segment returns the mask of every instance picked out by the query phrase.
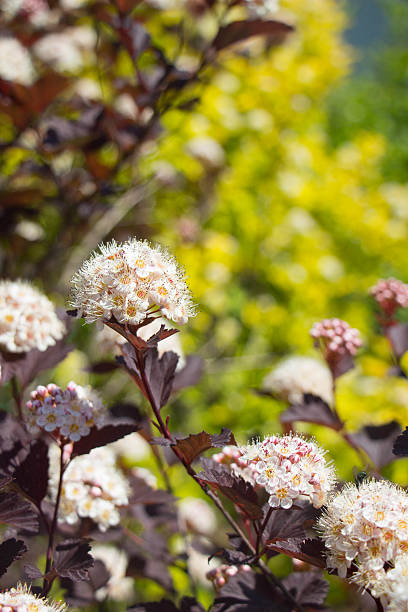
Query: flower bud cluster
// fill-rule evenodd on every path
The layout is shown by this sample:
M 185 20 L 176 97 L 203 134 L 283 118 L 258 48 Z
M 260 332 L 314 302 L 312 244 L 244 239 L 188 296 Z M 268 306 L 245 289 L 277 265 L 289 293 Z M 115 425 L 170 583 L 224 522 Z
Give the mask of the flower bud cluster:
M 65 334 L 65 324 L 58 318 L 53 304 L 43 294 L 26 282 L 5 280 L 0 282 L 0 347 L 11 353 L 20 353 L 36 349 L 44 351 L 50 346 L 54 345 Z
M 117 525 L 120 520 L 119 508 L 128 504 L 129 487 L 125 477 L 115 464 L 115 455 L 108 446 L 94 449 L 88 454 L 76 457 L 68 466 L 64 474 L 59 515 L 59 521 L 74 525 L 82 518 L 89 517 L 96 523 L 101 531 L 106 531 L 109 527 Z M 50 497 L 53 502 L 56 498 L 59 479 L 58 456 L 59 452 L 57 446 L 51 446 L 50 451 Z
M 65 604 L 49 603 L 47 600 L 32 594 L 27 586 L 28 585 L 18 585 L 18 587 L 7 590 L 0 593 L 0 612 L 62 612 L 67 610 Z
M 290 508 L 296 500 L 308 499 L 316 508 L 320 508 L 326 501 L 329 493 L 333 487 L 335 480 L 334 468 L 325 460 L 325 451 L 318 447 L 315 443 L 294 435 L 287 435 L 283 436 L 268 436 L 264 440 L 248 445 L 243 451 L 242 458 L 248 461 L 250 465 L 255 467 L 257 472 L 256 483 L 265 489 L 269 495 L 268 503 L 272 507 Z
M 92 427 L 99 428 L 104 425 L 106 417 L 106 410 L 97 393 L 89 387 L 83 387 L 71 381 L 64 390 L 52 383 L 45 386 L 40 385 L 30 394 L 31 400 L 26 404 L 27 410 L 27 425 L 30 431 L 35 433 L 39 428 L 51 433 L 57 438 L 64 438 L 73 442 L 89 434 Z
M 252 571 L 250 565 L 244 564 L 239 566 L 223 564 L 219 567 L 213 569 L 209 571 L 206 575 L 207 579 L 212 582 L 214 588 L 218 590 L 226 584 L 230 578 L 237 575 L 237 574 Z
M 160 311 L 163 316 L 179 324 L 185 323 L 194 313 L 194 309 L 189 291 L 185 282 L 184 274 L 174 258 L 158 246 L 152 247 L 148 242 L 133 239 L 119 244 L 114 241 L 106 245 L 100 245 L 100 253 L 94 253 L 84 264 L 71 281 L 74 287 L 70 303 L 88 323 L 109 321 L 113 317 L 120 323 L 140 324 L 150 313 Z
M 303 399 L 303 395 L 309 393 L 321 397 L 324 401 L 330 405 L 333 399 L 332 384 L 332 378 L 329 369 L 322 363 L 316 359 L 307 357 L 298 356 L 294 356 L 283 361 L 266 376 L 263 381 L 262 388 L 277 395 L 279 398 L 292 404 L 301 403 Z
M 328 567 L 336 569 L 340 577 L 345 577 L 352 563 L 358 566 L 358 572 L 353 576 L 353 580 L 363 587 L 371 590 L 375 596 L 381 596 L 387 591 L 386 582 L 392 581 L 406 562 L 399 561 L 400 556 L 408 554 L 408 494 L 389 481 L 365 481 L 359 486 L 349 484 L 329 501 L 327 508 L 319 520 L 318 525 L 328 550 L 327 559 Z M 395 564 L 397 571 L 393 573 L 383 571 L 386 564 Z
M 399 307 L 404 308 L 408 306 L 408 285 L 399 280 L 392 278 L 388 279 L 380 279 L 377 284 L 370 289 L 370 294 L 373 296 L 381 310 L 385 313 L 387 317 L 391 317 Z
M 348 322 L 335 318 L 332 319 L 325 319 L 320 322 L 316 322 L 312 328 L 310 334 L 322 347 L 324 357 L 329 362 L 346 355 L 353 356 L 357 353 L 358 348 L 363 344 L 358 330 L 349 326 Z
M 223 447 L 222 451 L 213 455 L 211 459 L 217 463 L 229 466 L 233 474 L 242 478 L 253 485 L 255 486 L 258 473 L 254 464 L 243 458 L 244 449 L 231 445 Z

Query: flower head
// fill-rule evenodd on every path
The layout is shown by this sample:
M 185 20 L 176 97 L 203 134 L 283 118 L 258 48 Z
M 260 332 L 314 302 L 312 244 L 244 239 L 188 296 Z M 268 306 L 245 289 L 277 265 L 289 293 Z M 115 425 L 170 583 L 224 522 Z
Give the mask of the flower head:
M 179 507 L 179 518 L 180 526 L 183 531 L 189 531 L 205 536 L 209 536 L 213 535 L 216 528 L 216 517 L 210 505 L 206 502 L 198 498 L 189 497 L 181 500 Z
M 300 403 L 303 399 L 303 395 L 307 393 L 311 393 L 323 399 L 326 403 L 331 404 L 333 398 L 332 385 L 332 380 L 330 372 L 326 366 L 316 359 L 299 356 L 294 356 L 283 361 L 264 378 L 262 386 L 265 390 L 273 392 L 282 399 L 291 403 Z
M 254 485 L 256 484 L 256 478 L 258 474 L 255 463 L 243 458 L 243 454 L 245 453 L 245 448 L 241 448 L 231 445 L 229 445 L 222 448 L 221 452 L 214 454 L 212 459 L 217 463 L 229 466 L 232 472 L 246 481 Z
M 110 577 L 106 584 L 98 589 L 95 594 L 98 601 L 102 601 L 107 598 L 112 600 L 123 601 L 128 601 L 133 597 L 134 591 L 132 578 L 126 576 L 126 572 L 128 564 L 128 558 L 124 551 L 112 546 L 100 545 L 96 545 L 92 547 L 92 557 L 103 562 L 110 574 Z
M 0 593 L 0 612 L 63 612 L 66 608 L 65 604 L 51 603 L 48 601 L 31 593 L 29 587 L 20 584 L 15 588 L 11 588 Z
M 321 507 L 326 501 L 335 481 L 335 475 L 333 467 L 325 460 L 325 452 L 313 442 L 294 435 L 287 435 L 283 436 L 268 436 L 264 440 L 249 445 L 242 450 L 242 460 L 248 460 L 248 465 L 257 470 L 256 483 L 265 489 L 269 495 L 268 503 L 273 507 L 290 508 L 296 500 L 307 499 L 317 508 Z
M 96 523 L 101 531 L 106 531 L 109 527 L 117 525 L 120 520 L 119 508 L 128 504 L 129 487 L 125 477 L 115 464 L 115 456 L 110 447 L 106 446 L 94 449 L 88 454 L 75 457 L 68 466 L 64 474 L 59 517 L 59 521 L 75 524 L 82 518 L 89 517 Z M 50 484 L 49 493 L 51 500 L 55 500 L 57 493 L 59 477 L 58 458 L 58 449 L 54 444 L 50 449 Z
M 189 291 L 185 282 L 184 274 L 173 257 L 157 246 L 151 246 L 148 242 L 132 239 L 124 243 L 113 242 L 100 246 L 100 252 L 95 252 L 84 264 L 71 281 L 74 287 L 70 304 L 79 311 L 87 323 L 108 321 L 113 317 L 120 323 L 139 324 L 150 314 L 160 311 L 161 315 L 179 324 L 185 323 L 189 317 L 194 315 L 194 309 Z
M 335 318 L 332 319 L 325 319 L 314 324 L 310 332 L 311 336 L 315 339 L 317 345 L 321 347 L 324 356 L 327 362 L 333 362 L 344 356 L 354 356 L 357 352 L 358 348 L 363 344 L 358 330 L 349 326 L 348 322 Z
M 408 305 L 408 285 L 399 280 L 392 278 L 387 279 L 380 279 L 377 284 L 370 289 L 370 294 L 373 296 L 381 310 L 384 312 L 387 317 L 392 317 L 398 308 L 406 308 Z
M 22 84 L 28 86 L 32 84 L 34 80 L 35 74 L 34 68 L 28 51 L 19 41 L 18 39 L 8 35 L 0 35 L 0 56 L 2 60 L 0 64 L 0 78 Z
M 27 410 L 27 425 L 34 433 L 39 428 L 53 434 L 54 437 L 67 439 L 74 442 L 89 434 L 92 427 L 100 428 L 104 425 L 106 417 L 106 410 L 98 394 L 89 387 L 83 387 L 71 381 L 64 390 L 52 383 L 45 386 L 39 385 L 36 390 L 31 392 L 31 400 L 26 404 Z
M 319 520 L 318 525 L 328 550 L 327 561 L 329 567 L 336 568 L 340 576 L 345 577 L 348 569 L 353 561 L 361 570 L 355 580 L 366 588 L 373 588 L 372 584 L 364 584 L 363 581 L 368 579 L 370 572 L 380 572 L 386 563 L 393 563 L 397 556 L 405 552 L 408 546 L 408 496 L 402 489 L 387 481 L 365 481 L 359 486 L 352 484 L 345 487 L 342 491 L 331 498 L 324 513 Z
M 20 353 L 36 349 L 43 351 L 55 344 L 57 340 L 61 339 L 65 331 L 65 324 L 58 318 L 53 304 L 41 293 L 27 282 L 2 280 L 0 284 L 0 347 L 11 353 Z

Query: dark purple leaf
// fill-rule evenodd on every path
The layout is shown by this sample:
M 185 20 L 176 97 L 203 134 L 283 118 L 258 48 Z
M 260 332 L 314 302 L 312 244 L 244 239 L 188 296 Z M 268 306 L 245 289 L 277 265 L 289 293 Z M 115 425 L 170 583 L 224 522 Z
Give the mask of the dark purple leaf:
M 258 504 L 258 497 L 252 485 L 241 478 L 233 475 L 227 466 L 218 464 L 210 459 L 202 459 L 201 462 L 204 468 L 203 470 L 199 472 L 197 478 L 202 482 L 208 485 L 212 488 L 218 490 L 232 501 L 251 519 L 258 519 L 262 517 L 262 509 Z
M 81 581 L 75 582 L 67 578 L 63 578 L 60 580 L 62 588 L 66 591 L 65 600 L 71 606 L 82 609 L 96 602 L 95 592 L 100 588 L 106 585 L 110 577 L 110 574 L 102 560 L 96 559 L 93 567 L 89 569 L 87 581 Z
M 129 501 L 129 506 L 140 504 L 148 505 L 167 504 L 174 502 L 175 498 L 167 491 L 158 489 L 154 489 L 147 484 L 144 480 L 131 474 L 129 477 L 129 481 L 132 491 Z
M 0 576 L 2 576 L 6 573 L 9 566 L 16 560 L 20 559 L 27 550 L 25 543 L 21 540 L 16 540 L 15 538 L 11 538 L 4 541 L 0 544 Z
M 314 607 L 318 606 L 322 606 L 327 596 L 329 588 L 328 582 L 323 578 L 319 572 L 313 571 L 309 571 L 307 572 L 293 572 L 282 581 L 284 585 L 296 601 L 296 602 L 302 606 L 310 606 Z
M 277 43 L 281 42 L 286 35 L 293 31 L 293 27 L 285 23 L 273 20 L 264 21 L 258 18 L 253 20 L 247 20 L 231 22 L 227 25 L 220 28 L 211 46 L 217 52 L 233 44 L 241 42 L 251 37 L 259 35 L 266 35 L 272 39 L 272 41 Z
M 13 481 L 12 477 L 11 476 L 5 476 L 4 478 L 0 478 L 0 491 Z
M 91 548 L 88 540 L 67 540 L 56 545 L 56 551 L 54 557 L 54 563 L 53 567 L 60 576 L 76 581 L 88 579 L 88 571 L 94 564 L 94 560 L 89 553 Z
M 37 532 L 39 526 L 37 514 L 31 504 L 14 491 L 2 490 L 4 491 L 0 491 L 0 522 L 11 526 L 31 532 Z
M 172 388 L 173 381 L 178 360 L 177 354 L 170 351 L 165 352 L 159 360 L 157 348 L 151 348 L 146 353 L 144 361 L 145 367 L 145 373 L 156 405 L 161 408 L 166 404 L 169 398 Z
M 118 24 L 118 33 L 124 45 L 135 62 L 140 56 L 150 45 L 150 36 L 149 34 L 142 24 L 129 17 L 127 17 L 122 19 L 120 24 Z
M 120 367 L 116 361 L 110 360 L 104 360 L 106 361 L 101 361 L 93 363 L 86 367 L 86 371 L 95 374 L 105 374 L 110 373 L 116 370 Z
M 371 425 L 362 427 L 357 433 L 349 434 L 349 437 L 355 445 L 363 450 L 368 456 L 376 467 L 380 469 L 395 459 L 393 452 L 393 447 L 396 442 L 401 431 L 399 424 L 395 420 L 386 424 L 377 426 Z
M 399 457 L 404 457 L 408 456 L 408 426 L 396 439 L 394 443 L 393 450 L 393 454 Z
M 82 438 L 78 441 L 74 443 L 74 449 L 72 455 L 72 457 L 89 453 L 93 448 L 101 447 L 120 439 L 131 433 L 138 431 L 141 427 L 135 423 L 137 422 L 125 421 L 120 421 L 119 418 L 116 422 L 114 421 L 98 429 L 93 427 L 89 435 Z
M 283 554 L 292 558 L 301 560 L 314 566 L 322 569 L 326 567 L 325 555 L 326 551 L 323 541 L 318 539 L 308 539 L 290 538 L 286 540 L 276 541 L 275 543 L 268 545 L 268 549 L 271 549 L 279 554 Z
M 123 364 L 144 394 L 148 400 L 152 399 L 155 404 L 159 409 L 165 405 L 170 395 L 178 360 L 178 356 L 173 351 L 166 351 L 160 359 L 156 348 L 135 349 L 129 342 L 122 347 L 123 357 L 118 358 L 119 363 Z M 141 363 L 144 369 L 144 377 L 142 374 L 139 367 Z M 146 378 L 148 389 L 146 389 L 144 378 Z
M 265 529 L 263 538 L 265 542 L 269 544 L 274 542 L 291 538 L 306 538 L 306 530 L 316 519 L 319 513 L 311 504 L 305 503 L 300 507 L 286 509 L 278 508 L 273 511 L 267 524 Z M 269 507 L 267 504 L 264 508 L 264 514 L 268 511 Z
M 163 599 L 158 602 L 150 602 L 141 604 L 137 604 L 137 605 L 127 609 L 127 612 L 179 612 L 178 608 L 171 601 L 167 599 Z
M 25 564 L 24 566 L 24 570 L 25 576 L 31 580 L 35 580 L 43 578 L 43 574 L 39 568 L 31 564 Z
M 159 437 L 153 437 L 148 442 L 152 445 L 156 445 L 164 447 L 167 447 L 172 446 L 172 441 L 167 438 Z
M 348 355 L 344 355 L 336 359 L 334 362 L 330 364 L 330 368 L 333 376 L 336 379 L 342 375 L 346 373 L 355 367 L 354 360 L 352 356 Z
M 133 554 L 130 558 L 127 570 L 127 575 L 134 577 L 142 577 L 153 581 L 160 585 L 168 592 L 175 593 L 174 589 L 173 580 L 169 570 L 169 565 L 166 560 L 154 557 L 154 558 L 147 557 L 140 554 Z
M 193 598 L 191 597 L 183 597 L 180 603 L 180 612 L 205 612 L 205 610 L 203 606 Z
M 204 369 L 204 360 L 198 355 L 187 355 L 185 366 L 180 370 L 175 373 L 175 375 L 172 389 L 172 393 L 177 392 L 184 388 L 196 385 L 202 377 Z
M 395 356 L 399 359 L 403 356 L 408 349 L 408 324 L 404 323 L 399 323 L 394 325 L 393 325 L 388 328 L 386 334 L 391 344 Z
M 220 434 L 211 435 L 204 431 L 197 434 L 190 434 L 187 438 L 178 439 L 176 444 L 171 445 L 180 451 L 183 455 L 187 463 L 189 464 L 203 452 L 213 447 L 222 447 L 226 445 L 232 444 L 236 445 L 235 439 L 230 429 L 224 428 Z
M 48 451 L 48 447 L 43 440 L 38 439 L 31 442 L 27 456 L 17 466 L 13 473 L 13 477 L 23 492 L 29 497 L 39 504 L 46 495 L 48 484 L 48 470 L 49 466 Z
M 230 578 L 226 584 L 219 591 L 211 608 L 211 612 L 264 612 L 268 611 L 279 612 L 289 612 L 293 609 L 285 603 L 280 593 L 264 576 L 251 571 L 251 572 L 240 573 Z
M 320 398 L 311 394 L 304 394 L 304 403 L 289 406 L 288 409 L 284 411 L 280 418 L 283 423 L 290 423 L 296 421 L 312 423 L 326 426 L 338 431 L 343 428 L 343 424 L 337 415 L 330 409 L 329 405 Z
M 3 384 L 16 377 L 24 389 L 41 372 L 53 368 L 64 359 L 73 348 L 71 345 L 66 344 L 66 338 L 57 341 L 55 345 L 50 347 L 44 351 L 34 349 L 19 356 L 2 353 L 0 353 L 1 377 L 1 383 Z

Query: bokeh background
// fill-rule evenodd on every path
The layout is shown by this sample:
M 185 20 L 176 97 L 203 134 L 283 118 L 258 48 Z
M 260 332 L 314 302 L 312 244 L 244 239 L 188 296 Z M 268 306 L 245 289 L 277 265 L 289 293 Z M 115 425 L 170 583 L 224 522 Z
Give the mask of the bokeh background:
M 380 424 L 395 419 L 404 427 L 408 422 L 408 382 L 402 378 L 385 376 L 392 362 L 387 342 L 381 337 L 368 289 L 381 277 L 393 276 L 408 282 L 407 259 L 408 215 L 408 48 L 408 4 L 402 0 L 354 1 L 348 4 L 338 0 L 280 0 L 280 15 L 295 24 L 296 30 L 281 46 L 268 50 L 255 38 L 245 54 L 225 53 L 219 66 L 199 88 L 200 101 L 188 112 L 173 109 L 164 116 L 161 137 L 142 148 L 137 173 L 149 186 L 148 195 L 104 227 L 102 236 L 92 227 L 68 248 L 57 240 L 64 222 L 54 207 L 44 205 L 25 227 L 19 221 L 13 234 L 3 237 L 3 275 L 33 278 L 60 306 L 65 304 L 69 279 L 76 266 L 101 239 L 125 239 L 132 234 L 160 242 L 172 250 L 185 268 L 199 313 L 179 334 L 185 353 L 198 353 L 204 359 L 205 371 L 198 385 L 179 394 L 169 408 L 174 429 L 183 432 L 231 428 L 241 443 L 251 436 L 280 431 L 279 416 L 285 404 L 256 394 L 266 373 L 283 357 L 294 354 L 315 355 L 309 331 L 314 321 L 336 315 L 360 330 L 365 341 L 354 370 L 341 378 L 338 387 L 338 410 L 351 432 L 368 423 Z M 86 370 L 90 363 L 107 357 L 94 327 L 75 323 L 73 333 L 76 349 L 54 372 L 54 382 L 64 384 L 72 379 L 99 387 L 107 403 L 120 400 L 142 402 L 123 372 L 95 375 Z M 357 456 L 334 431 L 304 426 L 331 452 L 342 478 L 351 479 L 353 466 L 362 467 Z M 161 28 L 179 22 L 181 7 L 162 5 L 155 22 L 156 35 L 171 48 L 174 42 Z M 84 65 L 74 76 L 97 90 L 101 80 L 95 67 Z M 15 149 L 1 162 L 4 177 L 10 176 L 21 159 L 22 151 Z M 177 467 L 171 469 L 181 495 L 198 494 Z M 387 475 L 407 485 L 405 460 L 388 468 Z M 61 152 L 53 162 L 59 169 L 73 162 Z M 332 594 L 332 603 L 347 597 L 339 586 Z M 146 598 L 160 588 L 150 583 L 143 586 Z M 203 31 L 213 26 L 203 17 L 199 23 Z M 5 407 L 10 399 L 4 389 L 0 400 Z M 46 259 L 52 244 L 52 261 Z M 285 572 L 283 561 L 276 571 Z M 106 164 L 112 153 L 106 148 Z

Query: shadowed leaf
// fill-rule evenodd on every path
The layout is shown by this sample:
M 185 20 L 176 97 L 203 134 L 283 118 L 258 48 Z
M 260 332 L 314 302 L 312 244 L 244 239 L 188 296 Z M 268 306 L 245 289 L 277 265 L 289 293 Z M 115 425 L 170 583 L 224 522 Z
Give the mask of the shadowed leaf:
M 326 426 L 338 431 L 343 427 L 343 424 L 337 415 L 330 409 L 329 405 L 320 398 L 311 394 L 304 394 L 304 403 L 289 406 L 287 410 L 284 411 L 280 418 L 283 423 L 290 423 L 294 421 L 298 421 L 318 424 Z
M 16 492 L 3 490 L 4 491 L 0 491 L 0 522 L 21 529 L 32 532 L 38 531 L 39 524 L 37 515 L 32 505 L 18 494 Z
M 46 495 L 48 484 L 48 470 L 49 466 L 48 451 L 48 447 L 43 440 L 33 440 L 30 445 L 30 450 L 25 458 L 16 468 L 13 473 L 13 477 L 21 489 L 26 495 L 34 500 L 39 504 Z
M 289 539 L 276 542 L 268 545 L 268 549 L 271 549 L 276 552 L 291 557 L 295 559 L 299 559 L 316 567 L 321 568 L 326 568 L 326 563 L 325 559 L 326 551 L 323 541 L 318 539 L 309 539 L 289 538 Z
M 241 478 L 233 475 L 227 466 L 218 464 L 209 459 L 202 459 L 201 462 L 204 468 L 197 476 L 200 481 L 206 483 L 212 488 L 218 490 L 232 501 L 251 519 L 258 519 L 262 517 L 262 509 L 258 504 L 258 497 L 252 485 Z
M 11 538 L 4 541 L 0 544 L 0 576 L 2 576 L 6 573 L 9 566 L 16 560 L 20 559 L 27 550 L 25 543 L 21 540 L 16 540 L 15 538 Z
M 54 560 L 54 568 L 59 575 L 63 577 L 68 578 L 75 581 L 88 579 L 88 571 L 94 565 L 94 560 L 89 553 L 91 549 L 88 540 L 67 540 L 57 545 Z
M 343 355 L 333 363 L 329 365 L 332 372 L 333 377 L 336 379 L 342 375 L 346 373 L 355 367 L 355 365 L 353 357 L 349 355 Z
M 95 594 L 98 589 L 106 585 L 110 577 L 110 574 L 105 565 L 101 560 L 95 559 L 94 566 L 89 569 L 87 581 L 79 581 L 75 582 L 67 578 L 63 578 L 60 580 L 62 588 L 66 589 L 65 601 L 71 606 L 82 609 L 97 601 Z
M 177 392 L 184 388 L 196 385 L 201 378 L 204 370 L 204 360 L 198 355 L 187 355 L 185 366 L 175 374 L 172 390 L 172 393 Z
M 265 612 L 270 610 L 274 612 L 290 612 L 291 608 L 285 603 L 277 590 L 264 576 L 250 571 L 231 577 L 225 585 L 219 591 L 211 608 L 211 612 Z
M 299 605 L 303 606 L 321 606 L 326 598 L 329 590 L 329 584 L 321 575 L 321 574 L 315 571 L 308 572 L 293 572 L 282 581 L 284 585 L 294 598 Z
M 273 42 L 280 43 L 286 35 L 293 31 L 293 27 L 285 23 L 273 20 L 267 20 L 255 19 L 253 20 L 247 20 L 231 22 L 227 25 L 220 28 L 211 46 L 212 49 L 219 51 L 229 46 L 243 41 L 254 36 L 261 35 L 268 35 Z
M 393 450 L 393 454 L 399 457 L 404 457 L 408 456 L 408 426 L 396 439 L 394 443 Z
M 297 508 L 284 509 L 278 508 L 273 511 L 265 529 L 263 539 L 268 545 L 274 542 L 291 538 L 306 538 L 306 530 L 317 517 L 320 513 L 311 504 L 305 503 L 303 507 Z M 269 510 L 269 505 L 265 504 L 264 513 Z
M 399 323 L 394 325 L 393 325 L 388 328 L 386 334 L 391 344 L 395 356 L 399 359 L 403 356 L 408 349 L 408 324 L 404 323 Z
M 119 418 L 116 422 L 112 422 L 98 429 L 95 427 L 92 428 L 90 434 L 82 438 L 78 441 L 74 443 L 74 449 L 72 455 L 72 457 L 89 453 L 92 449 L 106 445 L 122 438 L 131 433 L 138 431 L 141 427 L 135 423 L 137 422 L 125 421 L 120 422 Z
M 43 577 L 43 573 L 39 570 L 39 568 L 31 564 L 25 564 L 24 567 L 24 572 L 27 577 L 31 580 L 35 580 L 39 579 Z
M 393 447 L 397 442 L 401 429 L 399 425 L 395 420 L 386 424 L 377 426 L 372 425 L 361 428 L 357 433 L 348 435 L 354 443 L 366 453 L 376 467 L 380 469 L 395 459 L 395 451 L 393 452 Z

